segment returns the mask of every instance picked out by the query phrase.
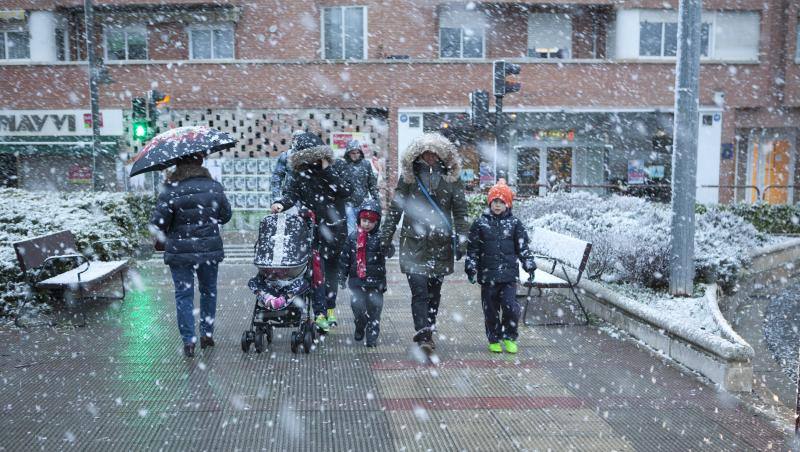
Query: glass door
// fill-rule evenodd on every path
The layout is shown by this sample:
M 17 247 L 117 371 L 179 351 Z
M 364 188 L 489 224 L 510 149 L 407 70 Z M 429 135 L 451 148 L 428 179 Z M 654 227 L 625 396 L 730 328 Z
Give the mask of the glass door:
M 570 191 L 573 177 L 572 173 L 573 167 L 573 149 L 570 147 L 552 147 L 547 149 L 547 172 L 546 170 L 547 182 L 552 191 Z
M 534 196 L 539 195 L 540 171 L 540 148 L 517 148 L 517 179 L 518 191 L 521 196 Z
M 792 140 L 781 134 L 759 131 L 751 134 L 748 158 L 748 184 L 758 187 L 763 201 L 770 204 L 785 204 L 793 202 L 793 178 L 795 163 L 793 156 Z M 755 190 L 750 190 L 748 199 L 752 204 L 759 200 Z

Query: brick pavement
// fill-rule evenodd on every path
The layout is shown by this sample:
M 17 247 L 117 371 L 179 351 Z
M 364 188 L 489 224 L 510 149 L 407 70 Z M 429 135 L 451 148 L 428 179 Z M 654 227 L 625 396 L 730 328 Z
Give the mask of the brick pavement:
M 390 266 L 392 290 L 386 294 L 380 346 L 371 350 L 352 342 L 353 325 L 346 294 L 340 298 L 340 325 L 309 355 L 290 353 L 287 329 L 278 330 L 270 349 L 262 355 L 241 353 L 238 340 L 249 319 L 252 297 L 244 286 L 254 269 L 249 265 L 226 263 L 221 269 L 216 347 L 191 360 L 182 358 L 170 282 L 165 266 L 148 262 L 132 279 L 132 290 L 123 305 L 91 307 L 88 328 L 33 328 L 28 331 L 0 328 L 0 400 L 0 450 L 60 449 L 109 450 L 599 450 L 785 450 L 781 429 L 747 410 L 738 399 L 720 392 L 656 357 L 633 341 L 615 338 L 594 327 L 523 328 L 518 356 L 487 353 L 477 289 L 460 276 L 446 279 L 440 319 L 438 366 L 421 365 L 408 347 L 412 331 L 407 283 L 394 262 Z

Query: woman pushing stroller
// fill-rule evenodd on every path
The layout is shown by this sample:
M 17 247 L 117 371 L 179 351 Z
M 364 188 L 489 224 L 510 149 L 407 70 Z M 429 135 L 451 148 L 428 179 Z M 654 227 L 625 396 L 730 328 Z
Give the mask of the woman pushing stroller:
M 347 236 L 345 205 L 351 191 L 351 184 L 343 174 L 340 162 L 335 162 L 331 148 L 325 145 L 319 136 L 311 133 L 304 133 L 294 137 L 292 153 L 288 163 L 295 174 L 283 193 L 283 197 L 273 203 L 271 209 L 273 213 L 279 213 L 294 206 L 299 205 L 314 212 L 318 226 L 318 239 L 315 244 L 320 256 L 325 282 L 315 292 L 313 307 L 317 328 L 326 333 L 332 324 L 336 323 L 334 311 L 337 293 L 338 267 L 338 258 Z

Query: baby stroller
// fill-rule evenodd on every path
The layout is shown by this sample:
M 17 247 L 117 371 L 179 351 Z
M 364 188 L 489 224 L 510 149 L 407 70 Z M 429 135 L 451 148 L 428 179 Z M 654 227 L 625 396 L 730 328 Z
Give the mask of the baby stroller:
M 273 327 L 284 328 L 299 328 L 291 333 L 291 352 L 296 353 L 302 344 L 305 353 L 309 353 L 316 338 L 316 333 L 311 314 L 312 288 L 314 224 L 313 218 L 302 214 L 295 208 L 286 212 L 267 216 L 260 223 L 258 239 L 255 245 L 254 265 L 258 268 L 258 274 L 249 280 L 248 286 L 256 295 L 250 328 L 243 333 L 241 343 L 242 351 L 247 353 L 252 344 L 258 354 L 265 350 L 265 343 L 270 344 L 273 337 Z

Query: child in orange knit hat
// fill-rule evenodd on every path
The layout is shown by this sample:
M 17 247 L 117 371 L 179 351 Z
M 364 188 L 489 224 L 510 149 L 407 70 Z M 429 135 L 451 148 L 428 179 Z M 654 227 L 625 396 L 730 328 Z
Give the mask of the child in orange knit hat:
M 465 263 L 465 270 L 471 283 L 481 283 L 481 298 L 485 320 L 485 329 L 490 351 L 494 353 L 501 353 L 504 347 L 507 353 L 517 353 L 518 324 L 521 308 L 516 299 L 516 282 L 518 278 L 517 258 L 526 272 L 533 273 L 536 268 L 533 254 L 529 248 L 529 237 L 522 222 L 511 214 L 513 192 L 502 178 L 488 192 L 489 211 L 485 213 L 473 223 L 470 230 L 467 257 Z

